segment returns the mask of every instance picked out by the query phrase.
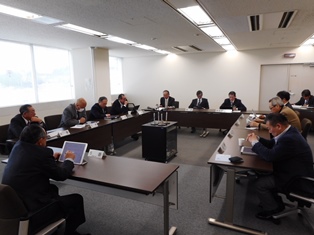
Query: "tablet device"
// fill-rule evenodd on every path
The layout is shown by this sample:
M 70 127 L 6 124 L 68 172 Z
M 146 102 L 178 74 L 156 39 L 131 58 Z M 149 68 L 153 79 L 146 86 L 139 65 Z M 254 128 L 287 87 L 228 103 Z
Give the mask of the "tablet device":
M 254 155 L 258 155 L 254 152 L 253 152 L 251 147 L 243 146 L 241 149 L 241 154 Z
M 78 142 L 64 141 L 63 148 L 62 146 L 61 156 L 59 157 L 59 161 L 62 162 L 65 160 L 65 156 L 67 151 L 71 151 L 74 152 L 75 155 L 74 164 L 81 165 L 85 164 L 86 162 L 82 161 L 84 160 L 84 156 L 88 145 L 87 143 Z

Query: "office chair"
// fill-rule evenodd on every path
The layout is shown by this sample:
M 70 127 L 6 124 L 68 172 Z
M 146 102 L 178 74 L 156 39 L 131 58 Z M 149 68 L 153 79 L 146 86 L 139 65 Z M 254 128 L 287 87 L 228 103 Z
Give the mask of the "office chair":
M 303 118 L 301 122 L 301 126 L 302 132 L 301 131 L 302 136 L 306 139 L 304 140 L 307 140 L 307 136 L 312 126 L 312 124 L 311 120 L 307 119 L 308 118 Z
M 297 205 L 295 206 L 290 205 L 290 208 L 282 212 L 272 216 L 275 220 L 297 213 L 299 216 L 303 216 L 303 217 L 309 224 L 314 234 L 314 224 L 312 223 L 310 218 L 306 211 L 307 209 L 305 208 L 310 208 L 313 203 L 314 205 L 314 178 L 310 177 L 299 177 L 295 179 L 289 184 L 289 185 L 285 193 L 287 199 L 291 201 L 292 202 L 297 202 Z
M 0 126 L 0 153 L 3 154 L 8 154 L 9 152 L 7 148 L 6 142 L 8 133 L 9 124 L 4 125 Z
M 44 117 L 45 122 L 47 126 L 47 130 L 50 130 L 58 128 L 59 125 L 61 121 L 62 115 L 63 114 L 56 114 L 58 115 L 53 115 Z
M 39 235 L 48 235 L 52 234 L 57 235 L 63 235 L 65 228 L 65 219 L 60 217 L 55 219 L 55 221 L 50 223 L 46 221 L 41 224 L 36 224 L 32 223 L 32 218 L 47 218 L 47 211 L 62 211 L 61 206 L 60 208 L 56 207 L 59 203 L 54 202 L 42 208 L 34 213 L 29 213 L 21 200 L 13 189 L 9 185 L 0 184 L 0 228 L 1 234 L 10 235 L 30 235 L 34 234 Z
M 174 106 L 175 108 L 179 108 L 179 101 L 175 101 L 174 104 Z

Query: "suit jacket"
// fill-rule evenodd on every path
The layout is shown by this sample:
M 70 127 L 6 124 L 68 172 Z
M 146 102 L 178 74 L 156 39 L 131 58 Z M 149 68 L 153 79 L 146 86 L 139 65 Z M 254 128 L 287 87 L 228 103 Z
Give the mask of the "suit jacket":
M 235 98 L 234 102 L 233 103 L 233 107 L 234 105 L 237 109 L 238 107 L 238 110 L 244 111 L 248 110 L 247 109 L 243 103 L 242 103 L 240 99 Z M 223 103 L 220 107 L 220 109 L 232 109 L 231 103 L 229 98 L 225 99 Z
M 301 126 L 300 120 L 296 112 L 288 107 L 289 106 L 283 106 L 280 112 L 282 114 L 287 118 L 289 124 L 294 127 L 301 132 L 302 129 Z M 262 129 L 267 129 L 267 125 L 265 123 L 265 119 L 263 124 L 262 122 L 261 125 Z
M 17 114 L 16 116 L 11 119 L 10 124 L 8 130 L 8 139 L 18 139 L 22 131 L 27 124 L 23 118 L 21 114 Z M 36 122 L 30 122 L 30 124 L 37 124 L 44 128 L 46 130 L 47 130 L 46 125 L 44 122 L 40 123 Z
M 207 99 L 206 98 L 202 98 L 202 103 L 201 101 L 200 105 L 197 105 L 198 99 L 193 99 L 190 105 L 189 104 L 189 108 L 194 108 L 205 109 L 209 109 L 209 104 Z
M 106 106 L 104 109 L 97 103 L 96 103 L 92 106 L 90 114 L 88 118 L 88 120 L 92 120 L 103 119 L 107 116 L 105 115 L 108 114 L 108 110 Z
M 58 166 L 53 155 L 52 149 L 35 145 L 21 141 L 18 141 L 14 146 L 10 155 L 8 163 L 6 166 L 3 174 L 2 183 L 11 186 L 17 193 L 23 201 L 29 211 L 34 211 L 50 203 L 59 197 L 57 188 L 55 185 L 51 185 L 49 179 L 60 181 L 67 179 L 72 173 L 74 165 L 72 161 L 67 160 L 60 166 Z
M 83 112 L 79 112 L 77 111 L 74 103 L 72 104 L 70 104 L 64 109 L 59 127 L 70 127 L 79 124 L 79 119 L 83 117 L 87 120 L 86 109 L 85 111 L 85 108 Z
M 122 106 L 121 108 L 121 104 L 117 98 L 113 103 L 111 109 L 111 115 L 123 115 L 128 113 L 128 107 L 127 107 L 123 105 Z
M 284 106 L 288 107 L 293 110 L 293 108 L 290 102 L 286 102 L 288 103 L 284 104 Z
M 311 95 L 308 101 L 308 106 L 313 107 L 314 107 L 314 96 Z M 296 105 L 304 105 L 305 100 L 302 96 L 299 101 L 294 104 Z
M 170 96 L 169 95 L 168 102 L 168 106 L 175 106 L 175 98 L 174 98 Z M 166 98 L 162 97 L 160 99 L 160 105 L 163 107 L 165 107 L 165 99 Z
M 284 189 L 289 182 L 289 181 L 298 176 L 313 176 L 313 161 L 311 149 L 306 141 L 296 128 L 295 129 L 292 125 L 287 132 L 280 136 L 276 144 L 274 138 L 270 140 L 260 138 L 258 143 L 253 146 L 252 150 L 257 153 L 259 157 L 265 160 L 273 163 L 273 173 L 275 180 L 276 186 L 280 189 Z

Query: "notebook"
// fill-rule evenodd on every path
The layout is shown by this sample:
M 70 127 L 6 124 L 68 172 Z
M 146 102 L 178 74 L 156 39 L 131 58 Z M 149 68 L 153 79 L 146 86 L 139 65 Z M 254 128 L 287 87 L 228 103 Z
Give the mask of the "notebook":
M 78 142 L 64 141 L 63 148 L 62 146 L 61 154 L 59 158 L 59 161 L 62 162 L 65 160 L 65 156 L 67 151 L 71 151 L 74 152 L 75 155 L 74 164 L 81 165 L 85 164 L 88 162 L 84 161 L 84 157 L 88 144 L 86 143 Z
M 258 155 L 254 152 L 253 152 L 251 147 L 243 146 L 241 149 L 241 154 L 254 155 Z

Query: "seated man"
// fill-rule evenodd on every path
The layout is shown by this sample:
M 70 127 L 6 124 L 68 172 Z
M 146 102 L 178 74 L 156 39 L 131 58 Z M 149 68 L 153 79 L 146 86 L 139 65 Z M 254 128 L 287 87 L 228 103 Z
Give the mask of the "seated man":
M 229 95 L 229 98 L 225 99 L 223 103 L 220 107 L 220 109 L 230 109 L 235 110 L 246 111 L 247 109 L 244 104 L 242 104 L 241 100 L 236 98 L 236 93 L 234 91 L 230 91 L 228 95 Z
M 312 96 L 310 90 L 306 89 L 302 91 L 300 100 L 294 104 L 296 105 L 300 105 L 305 106 L 314 107 L 314 96 Z
M 18 139 L 24 127 L 30 124 L 39 124 L 44 128 L 46 129 L 46 126 L 42 119 L 38 118 L 36 115 L 35 110 L 32 106 L 32 105 L 27 104 L 20 106 L 19 112 L 16 116 L 11 119 L 8 131 L 8 139 Z
M 111 110 L 111 115 L 123 115 L 128 114 L 128 102 L 126 96 L 123 94 L 119 94 L 118 99 L 115 100 L 112 105 Z
M 282 100 L 284 104 L 284 106 L 291 108 L 293 111 L 293 108 L 289 101 L 290 99 L 290 93 L 286 91 L 281 91 L 277 93 L 277 96 L 282 99 Z
M 247 140 L 253 145 L 252 149 L 260 158 L 273 163 L 273 171 L 271 175 L 261 175 L 255 184 L 258 197 L 259 197 L 263 211 L 258 213 L 256 216 L 261 219 L 270 219 L 272 215 L 280 212 L 284 210 L 284 205 L 280 196 L 277 195 L 277 192 L 285 192 L 285 189 L 290 180 L 298 176 L 313 176 L 313 159 L 311 149 L 309 145 L 296 128 L 289 124 L 287 119 L 284 115 L 277 113 L 271 113 L 266 118 L 266 124 L 270 134 L 271 134 L 275 137 L 269 140 L 257 136 L 253 133 L 248 135 Z
M 92 120 L 103 119 L 106 117 L 110 116 L 109 112 L 108 114 L 107 102 L 107 98 L 103 96 L 98 98 L 98 103 L 96 103 L 92 106 L 90 114 L 88 118 L 88 120 Z
M 275 97 L 269 100 L 269 109 L 270 109 L 272 113 L 280 113 L 284 115 L 287 119 L 289 124 L 293 126 L 299 131 L 301 132 L 301 125 L 300 120 L 296 112 L 288 107 L 284 106 L 283 102 L 282 101 L 279 97 Z M 263 119 L 260 119 L 258 118 L 251 122 L 250 121 L 250 126 L 253 127 L 258 127 L 263 129 L 267 129 L 267 125 L 265 123 Z
M 66 160 L 59 166 L 56 161 L 60 153 L 53 154 L 52 149 L 46 147 L 46 131 L 38 125 L 31 125 L 24 128 L 21 134 L 20 139 L 15 145 L 10 155 L 10 159 L 3 173 L 2 183 L 11 186 L 17 193 L 27 208 L 29 212 L 34 212 L 55 201 L 59 201 L 65 214 L 66 220 L 66 230 L 65 234 L 77 234 L 76 229 L 79 225 L 85 222 L 84 208 L 82 195 L 74 194 L 63 196 L 59 196 L 57 187 L 50 183 L 50 179 L 61 181 L 65 180 L 72 174 L 72 170 L 74 166 L 73 161 L 75 154 L 69 151 L 66 154 Z M 50 221 L 54 221 L 59 214 L 51 211 L 42 218 L 38 218 L 32 223 L 35 225 L 41 225 Z
M 87 118 L 85 107 L 86 107 L 87 103 L 84 98 L 79 98 L 75 103 L 71 104 L 70 104 L 64 109 L 59 127 L 70 127 L 78 124 L 82 124 L 86 122 Z
M 207 99 L 205 98 L 203 98 L 203 92 L 200 90 L 198 90 L 196 94 L 197 98 L 198 99 L 193 99 L 190 105 L 189 104 L 189 108 L 200 109 L 209 109 L 209 104 Z M 209 133 L 205 127 L 203 130 L 203 133 L 199 136 L 205 138 Z M 196 130 L 195 127 L 192 127 L 191 133 L 195 133 Z
M 163 97 L 160 98 L 160 107 L 169 108 L 175 107 L 175 98 L 171 97 L 169 92 L 168 90 L 164 90 L 163 93 Z

